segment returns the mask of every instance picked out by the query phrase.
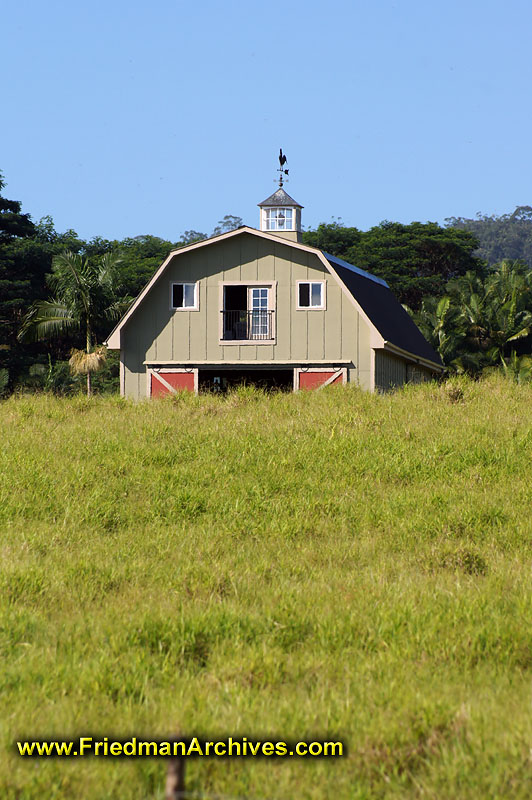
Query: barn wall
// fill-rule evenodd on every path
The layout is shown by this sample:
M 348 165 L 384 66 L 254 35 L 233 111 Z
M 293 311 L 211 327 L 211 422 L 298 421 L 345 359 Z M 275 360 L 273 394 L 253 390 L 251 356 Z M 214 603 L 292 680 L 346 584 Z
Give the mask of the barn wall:
M 434 379 L 434 373 L 428 369 L 416 364 L 407 364 L 407 382 L 414 384 L 423 383 Z
M 387 391 L 396 387 L 404 385 L 406 383 L 419 383 L 429 381 L 434 378 L 432 371 L 420 365 L 408 362 L 400 357 L 388 352 L 381 350 L 375 350 L 375 388 L 381 391 Z
M 407 380 L 407 362 L 399 357 L 382 350 L 375 350 L 375 389 L 382 391 L 386 391 L 405 384 Z
M 325 269 L 316 255 L 291 248 L 289 244 L 273 242 L 250 234 L 244 234 L 175 256 L 164 274 L 132 316 L 122 331 L 125 394 L 134 397 L 146 397 L 145 360 L 171 362 L 232 361 L 240 362 L 342 359 L 352 361 L 347 378 L 370 388 L 371 353 L 369 345 L 370 329 L 335 280 Z M 221 284 L 226 281 L 274 281 L 276 341 L 272 344 L 232 344 L 220 341 Z M 324 280 L 326 284 L 326 310 L 297 310 L 297 284 L 298 280 Z M 170 284 L 181 282 L 198 282 L 199 310 L 170 310 Z

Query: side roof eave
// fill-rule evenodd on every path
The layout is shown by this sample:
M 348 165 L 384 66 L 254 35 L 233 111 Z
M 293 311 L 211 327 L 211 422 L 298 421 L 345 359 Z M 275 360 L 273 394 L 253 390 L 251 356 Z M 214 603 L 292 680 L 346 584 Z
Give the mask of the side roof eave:
M 335 279 L 350 302 L 370 327 L 372 347 L 384 347 L 384 340 L 374 324 L 345 285 L 336 271 L 324 255 L 321 250 L 298 242 L 291 241 L 275 235 L 244 226 L 235 230 L 171 251 L 147 284 L 115 327 L 107 339 L 106 344 L 109 349 L 120 349 L 120 332 L 155 284 L 163 274 L 171 260 L 176 256 L 246 233 L 263 238 L 270 241 L 316 255 L 326 269 Z
M 411 352 L 400 347 L 389 341 L 384 341 L 384 349 L 422 366 L 430 368 L 435 372 L 443 373 L 446 368 L 443 363 L 438 363 L 432 360 Z

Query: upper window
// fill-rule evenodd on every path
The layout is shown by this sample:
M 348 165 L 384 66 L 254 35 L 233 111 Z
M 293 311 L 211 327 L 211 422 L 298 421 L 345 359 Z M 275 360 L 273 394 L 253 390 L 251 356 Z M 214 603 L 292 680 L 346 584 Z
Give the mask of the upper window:
M 298 283 L 298 309 L 323 309 L 325 306 L 325 282 L 301 282 Z
M 197 299 L 197 283 L 171 283 L 171 305 L 172 309 L 180 309 L 197 310 L 198 306 Z
M 268 208 L 265 210 L 266 226 L 266 230 L 293 230 L 293 209 L 289 208 Z

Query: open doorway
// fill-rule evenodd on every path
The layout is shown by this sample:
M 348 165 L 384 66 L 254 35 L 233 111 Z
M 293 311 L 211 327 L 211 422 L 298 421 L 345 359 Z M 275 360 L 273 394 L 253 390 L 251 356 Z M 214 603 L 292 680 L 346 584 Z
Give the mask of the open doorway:
M 222 338 L 228 341 L 267 341 L 273 339 L 273 311 L 271 307 L 271 286 L 249 286 L 238 284 L 224 286 L 223 308 L 222 313 L 223 317 Z
M 250 385 L 264 390 L 293 391 L 293 369 L 289 368 L 283 369 L 245 369 L 237 369 L 199 370 L 198 382 L 200 392 L 224 393 L 238 385 Z

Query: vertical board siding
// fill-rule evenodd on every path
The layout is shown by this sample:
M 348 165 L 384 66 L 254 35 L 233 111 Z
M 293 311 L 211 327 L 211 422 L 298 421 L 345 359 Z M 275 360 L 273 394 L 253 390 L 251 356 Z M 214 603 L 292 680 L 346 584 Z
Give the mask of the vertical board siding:
M 124 372 L 125 391 L 128 396 L 146 396 L 145 360 L 177 362 L 281 360 L 285 361 L 339 359 L 352 361 L 349 377 L 366 384 L 360 370 L 370 373 L 369 329 L 350 300 L 314 254 L 294 249 L 287 243 L 269 241 L 248 233 L 179 255 L 178 251 L 157 283 L 130 319 L 125 329 Z M 274 282 L 275 343 L 234 345 L 220 342 L 222 283 L 226 281 L 263 281 L 269 283 Z M 326 310 L 297 310 L 297 284 L 299 280 L 326 281 Z M 198 282 L 199 310 L 170 310 L 170 286 L 171 282 Z M 135 388 L 133 374 L 138 382 Z
M 426 382 L 432 380 L 434 377 L 433 373 L 428 369 L 416 364 L 407 364 L 407 382 L 410 383 L 417 384 Z
M 381 350 L 375 351 L 375 388 L 381 391 L 387 391 L 405 384 L 407 380 L 407 363 L 401 358 Z

